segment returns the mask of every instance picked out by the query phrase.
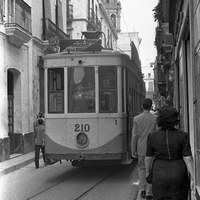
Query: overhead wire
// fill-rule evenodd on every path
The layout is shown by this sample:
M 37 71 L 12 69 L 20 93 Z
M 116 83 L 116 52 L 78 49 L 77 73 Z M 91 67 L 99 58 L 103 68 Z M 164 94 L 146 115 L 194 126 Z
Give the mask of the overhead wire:
M 128 27 L 126 23 L 125 18 L 122 11 L 121 10 L 121 15 L 125 25 L 125 27 L 127 31 L 129 37 L 131 41 L 132 41 L 129 30 L 128 31 Z
M 128 36 L 130 40 L 131 43 L 133 41 L 130 35 L 130 33 L 128 29 L 128 27 L 126 23 L 125 18 L 122 11 L 121 10 L 121 14 L 125 27 L 128 34 Z M 119 49 L 120 51 L 125 53 L 125 51 L 121 49 L 118 47 L 117 46 L 118 51 Z

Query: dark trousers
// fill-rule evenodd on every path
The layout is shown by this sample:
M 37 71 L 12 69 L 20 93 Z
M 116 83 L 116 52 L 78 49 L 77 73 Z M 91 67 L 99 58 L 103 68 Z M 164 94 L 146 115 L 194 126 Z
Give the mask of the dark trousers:
M 35 145 L 35 166 L 38 167 L 39 167 L 39 161 L 40 149 L 41 149 L 43 156 L 43 160 L 45 164 L 45 147 L 41 145 Z

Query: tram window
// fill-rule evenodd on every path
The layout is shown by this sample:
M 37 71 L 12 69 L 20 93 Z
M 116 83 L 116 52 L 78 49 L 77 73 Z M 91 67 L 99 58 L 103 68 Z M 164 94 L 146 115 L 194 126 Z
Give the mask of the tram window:
M 115 67 L 100 67 L 99 70 L 99 109 L 100 113 L 116 113 L 117 111 L 117 68 Z
M 95 111 L 95 76 L 94 67 L 78 67 L 74 68 L 70 67 L 68 69 L 68 100 L 69 104 L 68 105 L 68 109 L 69 113 L 94 113 Z
M 121 72 L 122 80 L 122 112 L 126 111 L 125 110 L 124 99 L 124 84 L 125 86 L 124 77 L 124 69 L 122 69 L 122 74 Z
M 48 69 L 48 112 L 51 113 L 64 113 L 64 69 L 62 68 L 51 68 L 53 69 Z

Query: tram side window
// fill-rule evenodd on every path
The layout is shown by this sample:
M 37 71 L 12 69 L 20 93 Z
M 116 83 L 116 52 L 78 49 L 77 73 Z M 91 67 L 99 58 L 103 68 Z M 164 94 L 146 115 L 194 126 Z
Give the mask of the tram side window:
M 68 105 L 68 109 L 69 113 L 94 113 L 95 111 L 95 76 L 94 67 L 74 67 L 76 68 L 69 67 L 68 70 L 68 100 L 69 104 Z
M 117 113 L 117 73 L 117 68 L 113 66 L 114 67 L 100 67 L 99 70 L 99 112 L 102 113 Z
M 125 108 L 124 99 L 124 95 L 125 97 L 124 93 L 125 89 L 124 91 L 125 80 L 124 82 L 124 76 L 125 72 L 123 68 L 122 70 L 122 74 L 121 72 L 122 80 L 122 98 L 121 96 L 122 100 L 122 112 L 125 112 Z
M 53 69 L 48 69 L 48 112 L 51 113 L 64 113 L 64 69 L 62 68 L 51 68 Z

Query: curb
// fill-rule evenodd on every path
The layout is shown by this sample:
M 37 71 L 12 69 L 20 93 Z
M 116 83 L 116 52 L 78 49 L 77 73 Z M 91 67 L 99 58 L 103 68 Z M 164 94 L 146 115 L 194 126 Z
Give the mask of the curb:
M 34 158 L 30 158 L 32 159 L 26 160 L 18 164 L 16 164 L 5 169 L 0 169 L 0 177 L 7 174 L 17 170 L 33 162 L 34 160 Z

